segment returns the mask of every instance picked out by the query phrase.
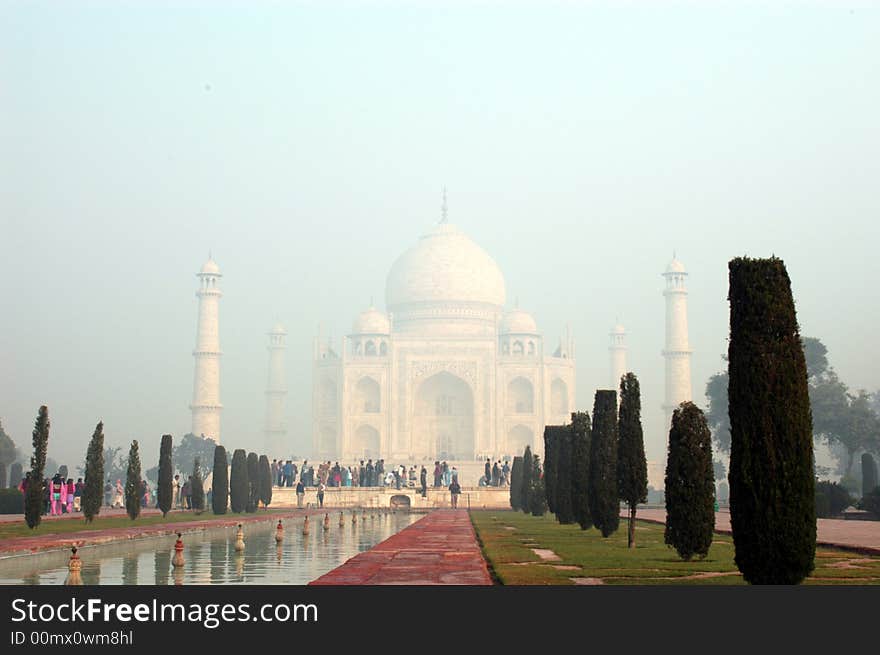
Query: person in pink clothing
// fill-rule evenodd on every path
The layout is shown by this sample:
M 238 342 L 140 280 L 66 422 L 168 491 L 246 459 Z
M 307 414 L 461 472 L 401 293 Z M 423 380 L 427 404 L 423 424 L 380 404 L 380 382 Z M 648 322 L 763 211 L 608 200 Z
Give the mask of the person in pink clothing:
M 71 514 L 73 510 L 74 497 L 75 491 L 75 486 L 72 478 L 66 480 L 66 513 Z
M 60 509 L 60 505 L 66 501 L 66 485 L 64 485 L 60 475 L 56 474 L 51 481 L 50 496 L 50 515 L 58 515 L 61 513 Z

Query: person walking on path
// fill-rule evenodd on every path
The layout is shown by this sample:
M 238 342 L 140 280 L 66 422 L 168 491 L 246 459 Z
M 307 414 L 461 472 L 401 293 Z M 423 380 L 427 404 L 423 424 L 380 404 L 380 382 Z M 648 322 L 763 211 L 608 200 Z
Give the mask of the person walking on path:
M 456 477 L 455 476 L 449 486 L 449 490 L 451 494 L 451 505 L 452 509 L 457 509 L 458 497 L 461 493 L 461 488 Z
M 297 507 L 302 509 L 303 505 L 305 487 L 302 480 L 298 480 L 296 487 Z
M 324 508 L 323 507 L 324 494 L 326 486 L 324 482 L 320 482 L 318 486 L 317 497 L 320 508 Z
M 118 508 L 124 507 L 124 488 L 121 482 L 121 479 L 117 479 L 115 487 L 115 494 L 113 503 L 113 507 Z

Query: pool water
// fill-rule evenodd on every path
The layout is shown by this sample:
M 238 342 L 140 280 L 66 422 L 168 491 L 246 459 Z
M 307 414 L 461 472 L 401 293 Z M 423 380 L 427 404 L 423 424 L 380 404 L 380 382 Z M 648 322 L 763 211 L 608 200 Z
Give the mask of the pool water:
M 183 534 L 185 566 L 178 570 L 171 565 L 176 536 L 146 539 L 136 543 L 128 542 L 80 550 L 83 584 L 90 585 L 167 585 L 247 584 L 303 585 L 339 566 L 360 552 L 366 551 L 418 520 L 422 515 L 397 512 L 393 514 L 377 514 L 374 518 L 358 516 L 357 524 L 351 524 L 351 514 L 345 513 L 345 525 L 338 526 L 339 513 L 330 513 L 330 530 L 322 529 L 323 517 L 311 516 L 310 535 L 302 535 L 303 519 L 284 521 L 284 541 L 278 545 L 275 540 L 275 522 L 268 521 L 244 526 L 245 552 L 240 554 L 234 550 L 236 527 L 221 528 L 206 534 Z M 50 568 L 30 568 L 27 556 L 0 564 L 0 584 L 63 585 L 68 573 L 67 564 Z

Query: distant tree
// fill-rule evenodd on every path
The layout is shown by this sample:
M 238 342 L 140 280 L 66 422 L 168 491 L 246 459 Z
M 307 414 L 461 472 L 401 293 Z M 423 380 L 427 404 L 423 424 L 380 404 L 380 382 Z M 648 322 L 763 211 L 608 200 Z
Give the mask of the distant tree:
M 555 440 L 557 434 L 554 426 L 547 425 L 544 430 L 544 451 L 545 455 L 544 464 L 544 477 L 546 498 L 548 507 L 551 513 L 556 513 L 555 502 L 557 459 Z
M 246 509 L 249 499 L 249 489 L 247 463 L 247 455 L 243 449 L 236 449 L 233 454 L 230 479 L 230 504 L 232 512 L 236 513 L 240 513 Z
M 716 482 L 726 479 L 726 475 L 727 475 L 725 466 L 723 462 L 719 460 L 713 460 L 713 475 Z
M 215 447 L 213 467 L 212 488 L 212 509 L 213 513 L 218 515 L 226 513 L 229 500 L 229 476 L 226 449 L 221 445 Z
M 14 442 L 10 436 L 5 431 L 2 425 L 2 421 L 0 421 L 0 488 L 5 488 L 7 485 L 6 471 L 8 466 L 16 460 L 18 456 L 18 452 Z M 20 479 L 16 479 L 10 473 L 10 480 L 13 484 L 9 486 L 16 486 L 20 483 Z
M 746 581 L 755 584 L 798 584 L 813 570 L 816 542 L 814 458 L 807 364 L 799 332 L 789 276 L 782 261 L 774 257 L 769 259 L 736 258 L 729 263 L 730 334 L 728 354 L 729 368 L 729 415 L 731 428 L 730 491 L 730 511 L 736 562 Z
M 105 446 L 103 457 L 104 465 L 104 475 L 109 479 L 114 481 L 124 479 L 126 475 L 127 461 L 122 452 L 122 447 L 115 447 Z
M 729 454 L 730 448 L 730 427 L 728 415 L 728 373 L 725 371 L 711 376 L 707 383 L 705 394 L 708 401 L 708 408 L 706 414 L 707 422 L 711 429 L 715 443 L 719 450 Z
M 130 449 L 129 453 L 125 487 L 124 491 L 125 495 L 125 503 L 127 514 L 133 520 L 138 519 L 140 512 L 141 482 L 142 482 L 139 449 L 137 440 L 133 440 Z
M 815 508 L 817 517 L 822 518 L 838 518 L 845 509 L 854 503 L 855 499 L 851 495 L 846 488 L 837 483 L 828 481 L 818 481 L 815 486 Z
M 21 462 L 14 462 L 10 469 L 9 488 L 17 488 L 21 481 L 23 477 L 23 468 Z
M 715 493 L 712 458 L 711 435 L 703 412 L 691 402 L 684 402 L 674 411 L 669 438 L 665 485 L 666 514 L 665 543 L 673 547 L 682 559 L 687 561 L 696 555 L 702 558 L 706 556 L 711 545 L 715 523 L 714 507 Z
M 173 471 L 172 456 L 173 440 L 172 435 L 166 434 L 161 437 L 158 468 L 157 495 L 158 508 L 162 511 L 163 517 L 166 516 L 172 505 L 173 489 Z
M 265 454 L 259 457 L 259 499 L 267 509 L 272 499 L 272 479 L 271 470 L 268 458 Z
M 259 459 L 255 452 L 250 452 L 247 457 L 248 487 L 248 501 L 246 505 L 246 511 L 251 513 L 256 511 L 260 495 L 259 472 Z
M 635 524 L 637 504 L 647 502 L 647 467 L 644 449 L 643 431 L 640 416 L 640 386 L 637 378 L 631 371 L 621 378 L 618 430 L 618 448 L 617 473 L 619 498 L 629 506 L 628 537 L 628 548 L 635 548 Z
M 530 510 L 528 497 L 531 489 L 533 470 L 533 457 L 530 446 L 526 445 L 523 457 L 521 492 L 521 499 L 520 503 L 522 511 L 528 514 Z
M 81 498 L 81 506 L 86 522 L 92 522 L 95 516 L 99 515 L 103 497 L 104 475 L 104 444 L 103 423 L 99 422 L 96 426 L 87 449 L 84 478 L 84 485 Z
M 590 509 L 589 493 L 590 483 L 590 459 L 592 428 L 589 414 L 585 412 L 577 412 L 572 414 L 571 431 L 571 455 L 570 462 L 571 494 L 572 510 L 574 518 L 583 530 L 589 529 L 593 524 Z
M 555 514 L 559 524 L 570 524 L 576 522 L 572 504 L 572 429 L 570 425 L 563 426 L 553 426 L 552 429 L 555 434 L 553 438 L 553 448 L 556 460 L 555 501 Z M 546 486 L 546 469 L 544 478 Z
M 174 447 L 172 457 L 175 470 L 183 472 L 192 470 L 197 456 L 202 464 L 202 475 L 206 476 L 210 471 L 209 467 L 213 461 L 214 451 L 217 444 L 212 438 L 187 433 L 181 439 L 179 444 Z
M 862 474 L 862 497 L 866 496 L 878 485 L 877 480 L 877 468 L 874 459 L 870 453 L 863 453 L 861 458 Z
M 200 458 L 196 457 L 193 464 L 192 480 L 191 485 L 191 502 L 193 510 L 198 514 L 205 510 L 205 499 L 203 471 Z
M 510 502 L 511 508 L 517 511 L 522 510 L 522 478 L 523 456 L 515 456 L 511 468 L 510 491 Z
M 25 519 L 29 528 L 33 529 L 39 526 L 44 505 L 44 480 L 47 448 L 49 436 L 50 422 L 46 405 L 40 407 L 33 432 L 32 437 L 34 453 L 31 459 L 31 469 L 28 475 L 27 489 L 25 499 Z
M 589 490 L 590 512 L 593 523 L 602 533 L 603 537 L 607 537 L 617 530 L 619 525 L 619 499 L 617 487 L 617 455 L 618 439 L 616 390 L 599 390 L 595 392 L 590 460 L 590 486 Z
M 863 496 L 862 503 L 863 509 L 871 513 L 876 519 L 880 519 L 880 486 L 875 486 L 871 491 Z
M 68 473 L 69 473 L 67 465 L 62 465 L 58 467 L 58 471 L 62 479 L 66 481 L 69 478 Z
M 528 503 L 529 511 L 533 517 L 543 516 L 546 511 L 546 496 L 539 456 L 533 454 L 532 461 L 532 472 L 530 476 L 530 485 L 528 495 Z

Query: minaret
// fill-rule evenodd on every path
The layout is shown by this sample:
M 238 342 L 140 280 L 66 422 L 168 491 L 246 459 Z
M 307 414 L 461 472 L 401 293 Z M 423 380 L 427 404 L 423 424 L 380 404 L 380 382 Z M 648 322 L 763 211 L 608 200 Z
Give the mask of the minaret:
M 609 348 L 611 381 L 609 388 L 619 390 L 621 377 L 627 374 L 627 349 L 625 341 L 626 333 L 624 327 L 618 323 L 609 335 L 610 337 L 610 344 Z
M 192 412 L 192 433 L 197 436 L 204 435 L 220 443 L 220 415 L 222 408 L 219 395 L 220 369 L 219 324 L 219 300 L 222 294 L 217 284 L 221 275 L 218 265 L 209 257 L 198 275 L 200 282 L 196 295 L 199 299 L 199 312 L 196 345 L 193 354 L 195 361 L 193 396 L 190 408 Z
M 691 353 L 688 336 L 686 272 L 682 263 L 674 255 L 665 272 L 666 286 L 663 294 L 666 299 L 666 340 L 663 355 L 666 361 L 665 372 L 665 401 L 663 407 L 665 414 L 665 431 L 669 430 L 672 414 L 681 402 L 692 400 L 690 363 Z
M 269 354 L 268 374 L 266 394 L 265 445 L 267 453 L 271 457 L 276 456 L 285 457 L 289 454 L 286 441 L 286 424 L 284 420 L 284 403 L 287 392 L 284 358 L 286 332 L 280 324 L 276 324 L 269 334 L 269 343 L 267 347 Z

